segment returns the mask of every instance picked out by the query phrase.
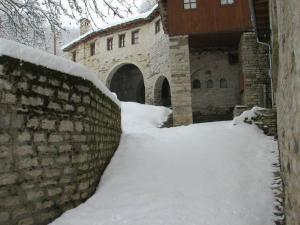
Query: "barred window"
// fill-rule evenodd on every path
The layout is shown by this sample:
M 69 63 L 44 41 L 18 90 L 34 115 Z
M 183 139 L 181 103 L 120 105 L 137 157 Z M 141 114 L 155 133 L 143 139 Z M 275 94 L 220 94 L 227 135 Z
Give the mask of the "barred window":
M 137 44 L 138 44 L 139 38 L 139 31 L 137 30 L 135 31 L 133 31 L 132 34 L 132 39 L 131 42 L 132 40 L 132 45 Z
M 90 56 L 94 56 L 95 54 L 95 42 L 94 42 L 90 44 Z
M 197 0 L 183 0 L 184 2 L 184 8 L 185 10 L 192 9 L 196 9 L 197 7 Z
M 223 79 L 220 80 L 220 88 L 227 88 L 228 87 L 227 80 L 223 78 Z
M 155 32 L 156 34 L 160 32 L 160 22 L 162 21 L 158 20 L 155 24 Z
M 119 48 L 121 48 L 125 47 L 125 34 L 121 34 L 120 36 L 119 34 Z
M 201 84 L 200 80 L 196 79 L 193 81 L 193 89 L 200 89 L 201 88 Z
M 231 5 L 235 3 L 235 0 L 221 0 L 220 3 L 221 1 L 221 5 Z
M 214 86 L 213 81 L 212 80 L 208 80 L 207 83 L 207 88 L 213 88 Z
M 72 61 L 76 62 L 76 51 L 73 51 L 72 54 Z
M 107 50 L 110 51 L 113 49 L 113 38 L 108 38 L 107 41 Z

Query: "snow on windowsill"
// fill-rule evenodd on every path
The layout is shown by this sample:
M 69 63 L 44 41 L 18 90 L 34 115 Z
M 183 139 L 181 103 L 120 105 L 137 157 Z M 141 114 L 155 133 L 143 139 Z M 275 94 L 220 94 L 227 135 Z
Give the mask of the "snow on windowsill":
M 79 64 L 62 57 L 53 55 L 43 51 L 29 47 L 19 43 L 12 41 L 0 38 L 0 56 L 8 56 L 16 59 L 20 59 L 22 61 L 27 62 L 50 69 L 82 78 L 90 81 L 103 93 L 107 96 L 119 106 L 121 105 L 115 94 L 109 91 L 103 83 L 98 79 L 96 74 L 85 67 Z

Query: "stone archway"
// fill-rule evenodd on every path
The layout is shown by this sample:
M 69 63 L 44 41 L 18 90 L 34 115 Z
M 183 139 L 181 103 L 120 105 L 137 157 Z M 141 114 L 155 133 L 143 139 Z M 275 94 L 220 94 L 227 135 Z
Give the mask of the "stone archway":
M 145 87 L 144 82 L 143 75 L 139 68 L 136 66 L 132 64 L 125 64 L 120 66 L 115 70 L 114 70 L 110 76 L 110 79 L 107 84 L 109 88 L 112 92 L 116 93 L 119 99 L 119 100 L 127 102 L 136 102 L 140 103 L 145 104 Z
M 172 107 L 171 98 L 171 92 L 170 85 L 167 78 L 163 76 L 159 77 L 157 81 L 156 81 L 154 93 L 155 97 L 155 105 L 168 107 Z

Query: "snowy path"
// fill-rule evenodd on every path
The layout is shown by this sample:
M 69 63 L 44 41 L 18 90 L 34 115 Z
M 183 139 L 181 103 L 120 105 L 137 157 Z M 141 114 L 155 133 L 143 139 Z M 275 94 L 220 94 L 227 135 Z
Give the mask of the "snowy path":
M 222 122 L 210 123 L 167 129 L 160 129 L 153 127 L 160 124 L 165 118 L 168 113 L 167 109 L 130 103 L 122 104 L 125 131 L 119 148 L 101 181 L 99 189 L 91 199 L 77 208 L 69 211 L 50 225 L 212 225 L 272 225 L 273 211 L 275 199 L 270 188 L 272 181 L 272 163 L 276 161 L 276 153 L 271 153 L 276 147 L 276 142 L 264 135 L 254 126 L 242 124 L 233 127 L 232 122 Z

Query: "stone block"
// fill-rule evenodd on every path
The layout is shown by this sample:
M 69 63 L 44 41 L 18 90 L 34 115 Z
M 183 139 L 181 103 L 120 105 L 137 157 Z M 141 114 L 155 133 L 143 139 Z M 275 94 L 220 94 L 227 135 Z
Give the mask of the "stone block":
M 33 91 L 41 95 L 48 96 L 53 96 L 53 95 L 55 91 L 55 90 L 51 88 L 45 87 L 34 85 L 33 84 L 32 89 Z
M 11 215 L 7 212 L 0 212 L 0 224 L 5 224 L 3 222 L 8 222 L 6 224 L 8 224 L 9 216 Z
M 33 119 L 29 119 L 26 124 L 27 127 L 30 128 L 34 128 L 35 129 L 39 127 L 39 119 L 35 118 L 31 118 Z
M 34 153 L 33 149 L 31 145 L 21 145 L 16 147 L 16 152 L 15 150 L 16 155 L 20 157 L 24 156 L 33 155 Z
M 4 130 L 8 129 L 10 127 L 11 115 L 12 114 L 3 114 L 5 115 L 0 115 L 0 128 Z
M 82 132 L 83 130 L 83 123 L 81 122 L 75 122 L 75 130 L 78 132 Z
M 67 92 L 62 91 L 58 91 L 58 98 L 62 100 L 68 101 L 69 97 L 69 93 Z
M 69 111 L 74 111 L 75 110 L 74 106 L 70 105 L 71 104 L 67 104 L 65 105 L 64 106 L 64 110 Z
M 18 224 L 16 225 L 34 225 L 34 221 L 33 218 L 27 218 L 19 220 Z
M 44 119 L 43 121 L 42 119 L 42 128 L 48 130 L 54 130 L 55 128 L 55 122 L 57 121 L 53 120 Z
M 48 104 L 48 108 L 56 111 L 61 111 L 62 109 L 61 105 L 55 102 L 51 102 Z
M 0 135 L 0 144 L 5 144 L 9 142 L 10 140 L 10 135 L 6 134 L 8 133 L 3 133 L 1 134 Z
M 48 143 L 56 143 L 64 141 L 63 140 L 63 136 L 58 134 L 51 134 L 49 137 L 48 141 L 50 142 Z
M 6 146 L 0 145 L 0 160 L 2 158 L 6 158 L 10 156 L 11 152 L 11 149 Z
M 23 127 L 24 123 L 24 116 L 22 115 L 17 115 L 12 119 L 11 123 L 11 127 L 15 129 L 21 129 Z
M 41 99 L 43 98 L 35 97 L 30 97 L 22 96 L 21 98 L 21 102 L 23 105 L 38 106 L 42 106 L 44 103 L 45 102 Z
M 18 85 L 18 89 L 23 90 L 27 90 L 28 88 L 28 83 L 26 82 L 18 82 L 17 87 Z
M 31 158 L 26 158 L 20 159 L 17 165 L 19 169 L 24 169 L 33 167 L 37 167 L 38 166 L 38 162 L 37 158 L 33 158 L 29 157 Z
M 63 132 L 64 131 L 70 131 L 70 132 L 74 131 L 74 125 L 72 121 L 64 120 L 66 121 L 61 121 L 59 128 L 59 131 Z
M 60 187 L 56 188 L 48 188 L 47 193 L 48 196 L 51 197 L 56 196 L 62 193 L 62 188 L 58 188 Z
M 29 201 L 36 201 L 36 200 L 41 198 L 45 196 L 43 195 L 45 195 L 43 191 L 39 190 L 31 190 L 33 191 L 28 191 L 26 194 L 26 199 Z
M 18 136 L 18 142 L 20 143 L 27 142 L 31 140 L 31 136 L 30 132 L 26 131 L 25 132 L 19 133 Z
M 70 100 L 76 103 L 81 103 L 81 96 L 77 95 L 78 94 L 74 94 L 72 95 Z
M 18 176 L 16 173 L 9 173 L 5 174 L 1 174 L 0 177 L 0 186 L 12 185 L 16 183 Z
M 9 93 L 5 93 L 3 98 L 4 102 L 5 103 L 12 104 L 16 103 L 17 97 L 16 99 L 16 95 Z
M 42 158 L 41 161 L 41 165 L 44 166 L 48 166 L 55 165 L 55 161 L 54 158 L 50 157 L 46 157 L 48 158 Z
M 11 90 L 12 88 L 12 84 L 8 81 L 4 79 L 1 79 L 0 77 L 0 90 Z
M 46 142 L 47 138 L 46 140 L 46 135 L 43 133 L 34 133 L 34 134 L 33 138 L 34 142 L 38 143 L 39 142 Z
M 61 144 L 63 145 L 59 145 L 59 151 L 63 153 L 64 152 L 70 152 L 72 149 L 72 145 L 68 144 Z

